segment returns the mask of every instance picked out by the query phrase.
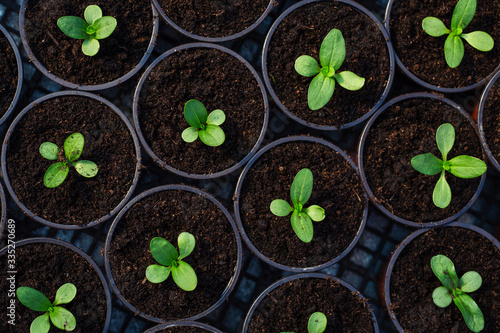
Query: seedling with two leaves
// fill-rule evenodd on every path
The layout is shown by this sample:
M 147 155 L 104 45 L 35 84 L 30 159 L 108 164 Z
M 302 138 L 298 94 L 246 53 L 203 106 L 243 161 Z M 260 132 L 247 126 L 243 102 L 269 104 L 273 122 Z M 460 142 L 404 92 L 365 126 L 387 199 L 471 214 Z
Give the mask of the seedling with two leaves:
M 218 126 L 225 122 L 226 117 L 224 113 L 221 109 L 217 109 L 208 114 L 204 105 L 199 101 L 195 99 L 191 99 L 184 105 L 184 114 L 186 121 L 192 126 L 185 129 L 182 133 L 182 139 L 188 143 L 193 142 L 199 137 L 203 143 L 209 146 L 220 146 L 225 140 L 225 132 Z
M 321 312 L 314 312 L 309 318 L 307 328 L 308 333 L 322 333 L 326 330 L 327 322 L 327 317 Z M 283 333 L 295 333 L 293 332 L 280 332 Z

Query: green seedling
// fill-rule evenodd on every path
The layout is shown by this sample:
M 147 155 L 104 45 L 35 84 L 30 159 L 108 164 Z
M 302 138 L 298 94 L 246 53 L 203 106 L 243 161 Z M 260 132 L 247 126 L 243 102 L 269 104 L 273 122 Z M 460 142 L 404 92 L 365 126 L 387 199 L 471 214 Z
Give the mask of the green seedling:
M 312 240 L 314 231 L 312 221 L 320 222 L 325 218 L 325 213 L 324 209 L 317 205 L 313 205 L 306 208 L 304 206 L 311 196 L 313 184 L 313 175 L 310 169 L 304 168 L 299 171 L 293 181 L 290 190 L 290 196 L 293 204 L 293 208 L 287 201 L 280 199 L 276 199 L 271 202 L 270 209 L 273 214 L 280 217 L 288 216 L 292 211 L 291 220 L 292 228 L 300 240 L 308 244 Z
M 58 19 L 57 24 L 63 33 L 72 38 L 77 39 L 84 39 L 82 46 L 83 53 L 88 56 L 93 56 L 98 53 L 100 46 L 99 40 L 109 37 L 114 31 L 117 25 L 117 22 L 115 18 L 111 16 L 102 16 L 102 11 L 98 5 L 90 5 L 85 9 L 84 16 L 85 20 L 79 17 L 73 16 L 65 16 Z
M 191 291 L 195 289 L 197 285 L 197 277 L 195 272 L 189 264 L 181 260 L 191 254 L 195 246 L 195 239 L 193 235 L 187 232 L 182 232 L 178 237 L 178 243 L 179 253 L 172 244 L 162 237 L 156 237 L 151 240 L 150 245 L 151 252 L 154 258 L 160 265 L 153 264 L 147 267 L 146 272 L 146 278 L 153 283 L 160 283 L 166 280 L 171 273 L 174 281 L 180 288 L 186 291 Z
M 314 312 L 309 318 L 307 327 L 308 333 L 322 333 L 326 330 L 327 322 L 327 317 L 321 312 Z M 293 332 L 280 332 L 283 333 L 295 333 Z
M 476 0 L 459 0 L 452 14 L 451 29 L 447 29 L 444 23 L 439 19 L 435 17 L 426 17 L 422 22 L 422 27 L 426 33 L 434 37 L 439 37 L 448 34 L 444 46 L 445 59 L 449 67 L 456 68 L 462 61 L 464 54 L 464 46 L 462 38 L 467 41 L 470 45 L 480 51 L 484 52 L 491 51 L 494 46 L 494 40 L 490 35 L 482 31 L 476 31 L 468 33 L 463 33 L 463 30 L 467 27 L 474 17 L 476 9 Z
M 443 285 L 438 287 L 434 290 L 432 295 L 433 301 L 438 307 L 444 308 L 450 305 L 452 301 L 454 302 L 461 312 L 468 328 L 474 332 L 480 332 L 484 327 L 484 318 L 482 313 L 478 306 L 472 298 L 466 294 L 473 292 L 479 289 L 482 283 L 482 278 L 477 272 L 473 271 L 466 272 L 459 280 L 453 262 L 447 257 L 443 255 L 437 255 L 431 258 L 431 268 Z
M 462 155 L 455 157 L 448 161 L 446 156 L 454 145 L 455 137 L 455 131 L 453 125 L 446 123 L 440 126 L 436 133 L 436 140 L 437 146 L 442 155 L 442 160 L 430 153 L 422 154 L 412 157 L 411 164 L 414 169 L 423 174 L 432 176 L 441 173 L 440 177 L 433 191 L 433 201 L 436 206 L 440 208 L 445 208 L 450 204 L 452 195 L 450 187 L 445 178 L 445 172 L 447 171 L 460 178 L 473 178 L 481 176 L 487 169 L 486 164 L 480 159 L 466 155 Z
M 74 133 L 67 137 L 64 143 L 64 157 L 60 156 L 61 151 L 56 144 L 49 142 L 45 142 L 41 144 L 39 150 L 41 155 L 45 158 L 51 160 L 55 160 L 62 159 L 63 161 L 56 162 L 49 167 L 45 173 L 43 181 L 45 186 L 49 188 L 55 188 L 64 182 L 69 172 L 69 166 L 73 166 L 79 174 L 87 178 L 94 177 L 98 171 L 98 167 L 94 162 L 86 160 L 78 160 L 82 153 L 84 145 L 84 138 L 82 134 L 78 133 Z
M 344 61 L 346 52 L 344 39 L 341 32 L 337 29 L 332 29 L 324 39 L 320 47 L 319 56 L 321 68 L 313 57 L 307 55 L 303 55 L 297 58 L 295 62 L 295 70 L 301 75 L 307 77 L 315 76 L 310 83 L 308 90 L 308 105 L 311 110 L 318 110 L 327 104 L 332 98 L 336 82 L 346 89 L 353 91 L 361 89 L 365 83 L 365 79 L 349 71 L 337 72 Z
M 199 137 L 203 143 L 209 146 L 220 146 L 225 140 L 225 132 L 218 126 L 225 122 L 226 117 L 224 113 L 221 109 L 217 109 L 208 114 L 204 105 L 199 101 L 195 99 L 191 99 L 184 105 L 184 115 L 186 120 L 191 126 L 183 131 L 182 138 L 186 143 L 194 142 Z
M 76 326 L 76 319 L 72 313 L 59 305 L 69 303 L 75 298 L 77 290 L 75 286 L 71 283 L 66 283 L 57 290 L 54 302 L 52 304 L 44 294 L 30 287 L 19 287 L 16 293 L 19 300 L 23 305 L 34 311 L 45 312 L 44 314 L 35 318 L 30 327 L 30 333 L 47 333 L 50 329 L 50 321 L 56 327 L 61 330 L 68 331 L 73 331 Z

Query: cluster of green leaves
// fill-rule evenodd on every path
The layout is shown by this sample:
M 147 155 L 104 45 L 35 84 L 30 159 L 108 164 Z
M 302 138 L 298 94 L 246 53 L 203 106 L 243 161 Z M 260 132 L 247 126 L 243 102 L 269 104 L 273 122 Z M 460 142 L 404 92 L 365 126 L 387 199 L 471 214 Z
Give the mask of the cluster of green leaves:
M 25 306 L 34 311 L 45 312 L 44 314 L 37 317 L 32 323 L 30 327 L 30 333 L 47 333 L 50 329 L 50 322 L 59 329 L 66 331 L 73 331 L 76 326 L 76 319 L 72 313 L 59 305 L 69 303 L 75 298 L 77 290 L 75 286 L 71 283 L 66 283 L 57 290 L 54 302 L 52 304 L 44 294 L 30 287 L 19 287 L 16 292 L 18 300 Z
M 151 265 L 146 268 L 146 278 L 153 283 L 160 283 L 166 280 L 171 273 L 174 281 L 180 288 L 186 291 L 191 291 L 195 289 L 197 285 L 197 277 L 195 272 L 189 264 L 181 260 L 191 254 L 195 246 L 195 237 L 191 234 L 187 232 L 182 232 L 178 237 L 178 243 L 179 253 L 172 244 L 162 237 L 156 237 L 151 240 L 150 245 L 151 252 L 154 258 L 160 265 Z
M 308 105 L 311 110 L 318 110 L 327 104 L 332 98 L 336 82 L 346 89 L 353 91 L 361 89 L 365 83 L 365 79 L 349 71 L 337 72 L 345 60 L 346 49 L 345 48 L 345 41 L 339 29 L 332 29 L 324 39 L 320 47 L 319 56 L 321 68 L 313 57 L 307 55 L 303 55 L 297 58 L 295 62 L 295 70 L 301 75 L 307 77 L 315 76 L 310 83 L 308 90 Z
M 66 139 L 63 147 L 65 160 L 54 163 L 48 168 L 44 176 L 44 185 L 49 188 L 53 188 L 58 186 L 64 182 L 69 172 L 69 166 L 73 166 L 79 174 L 87 178 L 92 178 L 98 173 L 98 167 L 94 162 L 86 160 L 78 160 L 82 153 L 84 145 L 84 138 L 82 134 L 78 133 L 74 133 L 69 136 Z M 45 158 L 51 160 L 58 160 L 60 151 L 59 147 L 55 144 L 50 142 L 43 142 L 39 148 L 40 154 Z
M 308 333 L 322 333 L 326 330 L 327 322 L 327 317 L 321 312 L 314 312 L 309 318 L 307 327 Z M 283 333 L 295 333 L 293 332 L 280 332 Z
M 221 109 L 217 109 L 208 114 L 204 105 L 199 101 L 195 99 L 191 99 L 184 105 L 184 115 L 186 120 L 191 126 L 184 130 L 182 134 L 182 139 L 186 142 L 194 142 L 199 137 L 203 143 L 209 146 L 220 146 L 225 140 L 225 132 L 218 126 L 225 122 L 226 117 L 224 113 Z
M 83 53 L 88 56 L 93 56 L 98 53 L 100 46 L 99 40 L 109 37 L 114 31 L 117 25 L 117 22 L 115 18 L 111 16 L 102 16 L 102 11 L 98 5 L 90 5 L 85 9 L 84 16 L 85 20 L 79 17 L 73 16 L 65 16 L 58 19 L 57 24 L 63 33 L 72 38 L 77 39 L 84 39 L 82 46 Z
M 291 220 L 292 228 L 300 240 L 308 244 L 312 240 L 314 231 L 312 221 L 320 222 L 325 218 L 325 213 L 324 209 L 317 205 L 312 205 L 306 208 L 304 206 L 309 199 L 312 193 L 313 181 L 313 175 L 310 169 L 304 168 L 299 171 L 293 181 L 290 190 L 290 195 L 293 207 L 286 201 L 281 199 L 276 199 L 271 202 L 270 209 L 273 214 L 280 217 L 288 216 L 292 211 Z
M 455 137 L 455 131 L 453 125 L 446 123 L 440 126 L 436 133 L 436 140 L 437 146 L 441 153 L 443 158 L 442 160 L 430 153 L 422 154 L 412 157 L 411 164 L 414 169 L 425 175 L 434 175 L 441 173 L 440 177 L 433 191 L 433 201 L 436 206 L 440 208 L 445 208 L 451 203 L 451 189 L 445 178 L 445 172 L 447 171 L 460 178 L 473 178 L 481 176 L 487 169 L 486 164 L 480 159 L 466 155 L 462 155 L 455 157 L 448 161 L 446 156 L 454 145 Z
M 443 285 L 436 288 L 433 292 L 432 297 L 435 304 L 440 307 L 444 308 L 450 305 L 452 300 L 461 312 L 468 328 L 474 332 L 480 332 L 484 327 L 484 318 L 480 309 L 473 299 L 466 294 L 478 290 L 482 284 L 482 279 L 478 272 L 472 271 L 466 272 L 459 280 L 453 262 L 447 257 L 443 255 L 437 255 L 431 258 L 431 268 Z
M 439 19 L 435 17 L 426 17 L 422 22 L 422 26 L 425 32 L 434 37 L 439 37 L 448 34 L 444 47 L 445 58 L 449 67 L 456 68 L 462 61 L 464 54 L 464 46 L 462 38 L 467 41 L 470 45 L 480 51 L 486 52 L 492 50 L 494 46 L 494 41 L 490 35 L 482 31 L 476 31 L 469 33 L 463 33 L 463 30 L 467 27 L 474 17 L 476 9 L 476 0 L 459 0 L 453 12 L 451 24 L 451 29 L 447 29 L 444 23 Z

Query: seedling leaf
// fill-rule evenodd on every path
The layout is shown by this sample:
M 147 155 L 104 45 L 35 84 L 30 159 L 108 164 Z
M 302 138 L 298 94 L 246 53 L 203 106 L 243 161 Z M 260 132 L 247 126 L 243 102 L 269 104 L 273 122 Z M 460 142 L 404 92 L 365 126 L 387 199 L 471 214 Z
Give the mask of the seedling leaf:
M 81 18 L 73 16 L 65 16 L 59 18 L 57 22 L 58 27 L 60 28 L 63 33 L 72 38 L 77 39 L 84 39 L 88 38 L 86 31 L 88 25 L 86 21 Z
M 171 267 L 170 267 L 152 264 L 154 265 L 149 265 L 146 270 L 146 277 L 150 282 L 155 283 L 161 283 L 165 281 L 168 277 L 170 275 Z
M 302 212 L 298 213 L 296 210 L 292 213 L 291 220 L 292 228 L 300 240 L 306 243 L 311 242 L 314 233 L 313 226 L 311 219 L 306 213 Z
M 206 145 L 215 147 L 216 146 L 220 146 L 225 140 L 225 134 L 223 130 L 218 126 L 216 125 L 208 124 L 204 130 L 199 130 L 198 133 L 199 136 L 201 141 L 206 144 Z
M 321 45 L 319 54 L 320 62 L 323 67 L 333 67 L 336 71 L 340 68 L 345 58 L 345 41 L 340 30 L 336 29 L 332 29 L 327 35 L 324 39 Z
M 182 139 L 186 142 L 191 143 L 189 142 L 194 142 L 198 137 L 198 131 L 196 128 L 192 127 L 187 127 L 182 133 Z
M 47 311 L 50 306 L 52 306 L 51 302 L 48 299 L 44 294 L 32 288 L 28 287 L 19 287 L 16 292 L 17 297 L 22 304 L 30 309 L 34 311 L 38 311 L 42 312 Z
M 480 275 L 475 271 L 471 271 L 467 272 L 460 278 L 459 283 L 459 288 L 464 292 L 468 293 L 473 292 L 477 290 L 481 287 L 482 283 L 482 279 Z
M 180 260 L 177 267 L 172 267 L 172 276 L 175 283 L 182 289 L 186 291 L 191 291 L 195 289 L 197 285 L 197 278 L 196 274 L 193 269 L 189 264 L 185 262 Z
M 308 321 L 308 333 L 322 333 L 325 331 L 327 324 L 327 318 L 323 313 L 319 312 L 314 312 L 310 317 Z
M 435 17 L 426 17 L 422 22 L 422 28 L 430 35 L 434 37 L 439 37 L 443 35 L 448 34 L 452 31 L 446 28 L 445 24 L 439 19 Z
M 321 108 L 327 104 L 333 95 L 334 90 L 335 86 L 335 81 L 331 78 L 327 77 L 320 73 L 314 77 L 309 86 L 308 91 L 308 105 L 311 110 L 317 110 Z
M 195 238 L 193 235 L 187 232 L 183 232 L 179 235 L 178 239 L 178 243 L 179 253 L 178 261 L 190 255 L 194 249 L 196 243 Z
M 59 162 L 51 165 L 47 170 L 44 176 L 44 177 L 43 181 L 45 186 L 49 188 L 54 188 L 58 186 L 63 183 L 67 176 L 69 171 L 69 169 L 63 162 Z
M 205 106 L 199 101 L 195 99 L 192 99 L 185 103 L 184 110 L 184 115 L 186 120 L 191 126 L 195 128 L 200 129 L 202 125 L 205 125 L 207 121 L 207 112 Z
M 216 109 L 209 114 L 207 120 L 207 124 L 218 125 L 220 125 L 225 122 L 226 117 L 224 112 L 221 110 L 220 109 Z
M 62 304 L 66 304 L 70 302 L 75 298 L 77 291 L 76 286 L 71 283 L 67 283 L 63 285 L 57 290 L 55 300 L 53 304 L 54 306 Z
M 433 194 L 433 201 L 436 206 L 440 208 L 445 208 L 450 204 L 451 200 L 451 191 L 450 187 L 445 178 L 445 174 L 444 170 L 443 170 L 439 179 L 434 189 Z
M 354 73 L 349 71 L 342 71 L 344 72 L 337 73 L 333 76 L 339 85 L 348 90 L 352 91 L 356 91 L 362 88 L 365 82 L 364 78 L 360 77 Z
M 487 52 L 492 50 L 494 46 L 494 41 L 492 37 L 488 34 L 482 31 L 477 31 L 469 33 L 465 34 L 465 33 L 461 34 L 461 37 L 465 39 L 471 46 L 479 50 L 480 51 Z
M 299 74 L 306 77 L 310 77 L 315 75 L 319 73 L 320 72 L 320 68 L 317 61 L 313 58 L 310 56 L 306 55 L 302 55 L 296 59 L 294 68 Z
M 78 173 L 83 176 L 87 178 L 91 178 L 95 176 L 98 172 L 98 167 L 94 162 L 86 160 L 80 160 L 78 161 L 77 161 L 72 164 L 75 168 Z
M 280 217 L 288 216 L 294 209 L 287 201 L 280 199 L 276 199 L 271 202 L 270 209 L 273 214 Z
M 85 55 L 89 56 L 93 56 L 97 54 L 100 48 L 100 44 L 98 40 L 94 38 L 91 37 L 84 40 L 82 44 L 82 51 Z
M 455 140 L 455 131 L 453 125 L 446 123 L 439 126 L 436 133 L 436 141 L 438 148 L 443 156 L 443 160 L 446 161 L 447 159 L 447 155 L 452 148 L 454 144 Z
M 473 299 L 469 296 L 465 294 L 461 294 L 460 297 L 453 298 L 454 303 L 455 303 L 461 312 L 463 316 L 467 326 L 471 331 L 476 332 L 480 332 L 484 327 L 484 317 L 481 310 Z
M 304 168 L 299 171 L 295 177 L 292 183 L 290 191 L 290 197 L 296 209 L 300 205 L 304 205 L 308 201 L 310 197 L 312 192 L 313 180 L 313 175 L 310 169 Z M 299 208 L 302 209 L 302 207 Z
M 459 0 L 453 12 L 451 25 L 452 29 L 460 28 L 463 29 L 471 22 L 475 14 L 476 8 L 476 0 Z
M 174 262 L 178 260 L 178 253 L 174 246 L 169 242 L 165 239 L 161 237 L 156 237 L 151 240 L 150 245 L 150 249 L 153 256 L 156 261 L 162 265 L 167 266 L 171 266 Z
M 64 150 L 65 156 L 68 161 L 72 162 L 76 160 L 80 157 L 83 150 L 84 144 L 84 138 L 82 134 L 80 133 L 74 133 L 69 136 L 66 139 L 64 143 Z
M 52 312 L 48 313 L 53 324 L 58 328 L 64 331 L 73 331 L 76 326 L 76 320 L 74 316 L 71 312 L 64 308 L 60 307 L 54 307 Z
M 419 172 L 426 175 L 435 175 L 443 170 L 443 161 L 430 153 L 421 154 L 416 156 L 412 158 L 411 163 L 412 167 Z
M 95 5 L 89 5 L 85 10 L 84 14 L 85 20 L 89 25 L 93 25 L 96 20 L 102 17 L 102 11 L 99 6 Z
M 448 290 L 452 290 L 454 286 L 458 286 L 459 282 L 455 269 L 453 262 L 447 257 L 443 255 L 437 255 L 431 258 L 431 269 L 441 282 Z
M 109 37 L 114 31 L 117 25 L 117 22 L 115 18 L 110 16 L 105 16 L 96 20 L 93 25 L 96 31 L 95 34 L 95 38 L 98 39 L 103 39 Z
M 436 305 L 442 308 L 445 308 L 450 305 L 452 301 L 452 297 L 449 290 L 445 287 L 443 286 L 439 286 L 441 287 L 438 287 L 434 290 L 432 295 L 433 301 Z
M 45 314 L 39 316 L 34 319 L 30 326 L 30 332 L 35 333 L 48 333 L 50 329 L 50 325 L 49 314 L 47 311 Z
M 45 158 L 49 160 L 56 160 L 58 159 L 58 155 L 59 149 L 57 145 L 53 143 L 49 142 L 45 142 L 40 145 L 39 151 L 41 155 Z
M 304 212 L 314 221 L 317 222 L 322 221 L 325 217 L 325 212 L 323 208 L 317 205 L 312 205 L 305 209 L 304 208 Z
M 454 175 L 460 178 L 473 178 L 478 177 L 485 173 L 487 169 L 487 165 L 481 160 L 477 158 L 471 156 L 465 155 L 460 155 L 450 160 L 450 172 Z
M 445 42 L 444 48 L 445 58 L 447 63 L 450 68 L 456 68 L 461 62 L 463 58 L 464 54 L 464 46 L 462 41 L 460 37 L 452 33 L 448 35 L 448 36 Z

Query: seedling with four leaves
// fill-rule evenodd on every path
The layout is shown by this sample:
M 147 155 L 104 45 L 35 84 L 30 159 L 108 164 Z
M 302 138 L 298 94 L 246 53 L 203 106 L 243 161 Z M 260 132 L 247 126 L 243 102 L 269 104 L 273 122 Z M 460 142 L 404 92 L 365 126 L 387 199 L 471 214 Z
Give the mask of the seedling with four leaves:
M 218 126 L 225 122 L 226 117 L 224 113 L 221 109 L 217 109 L 208 114 L 204 105 L 199 101 L 195 99 L 191 99 L 184 105 L 184 114 L 186 121 L 192 126 L 185 129 L 182 133 L 182 139 L 188 143 L 193 142 L 199 137 L 203 143 L 209 146 L 220 146 L 225 140 L 225 132 Z
M 73 314 L 65 308 L 58 306 L 60 305 L 69 303 L 75 298 L 77 290 L 75 286 L 71 283 L 66 283 L 57 290 L 54 302 L 52 304 L 44 294 L 30 287 L 19 287 L 16 292 L 18 300 L 25 306 L 34 311 L 45 312 L 44 314 L 37 317 L 32 323 L 30 327 L 30 333 L 47 333 L 50 329 L 50 322 L 60 330 L 69 331 L 73 331 L 76 326 L 76 320 Z
M 480 309 L 474 300 L 466 294 L 473 292 L 479 289 L 482 283 L 482 279 L 478 272 L 472 271 L 466 272 L 459 280 L 453 262 L 447 257 L 443 255 L 437 255 L 431 258 L 431 268 L 443 285 L 438 287 L 434 290 L 432 295 L 433 301 L 439 307 L 444 308 L 450 305 L 452 301 L 454 302 L 461 312 L 468 328 L 474 332 L 480 332 L 484 327 L 484 317 Z
M 321 312 L 314 312 L 309 318 L 307 327 L 308 333 L 322 333 L 326 330 L 327 322 L 327 317 Z M 295 333 L 293 332 L 280 332 L 283 333 Z
M 274 215 L 282 217 L 287 216 L 292 212 L 291 219 L 292 228 L 300 240 L 308 244 L 312 240 L 314 231 L 312 221 L 320 222 L 325 218 L 325 213 L 324 209 L 317 205 L 314 205 L 304 208 L 305 203 L 308 201 L 312 193 L 313 181 L 313 175 L 310 169 L 304 168 L 299 171 L 293 181 L 290 190 L 290 196 L 293 204 L 293 208 L 287 201 L 280 199 L 276 199 L 271 202 L 270 209 Z

